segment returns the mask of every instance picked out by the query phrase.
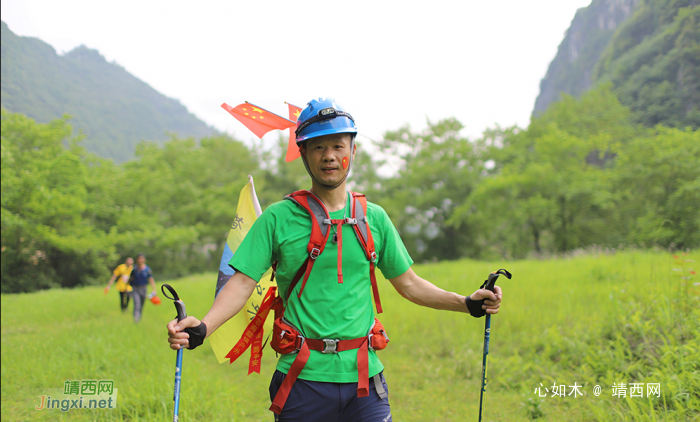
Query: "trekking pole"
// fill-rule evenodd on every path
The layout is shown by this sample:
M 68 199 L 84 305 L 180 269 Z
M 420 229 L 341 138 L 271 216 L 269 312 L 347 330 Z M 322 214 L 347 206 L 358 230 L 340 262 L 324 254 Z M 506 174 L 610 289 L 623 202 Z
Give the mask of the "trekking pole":
M 479 415 L 479 422 L 482 422 L 482 412 L 483 398 L 487 381 L 487 364 L 489 349 L 490 336 L 491 318 L 491 314 L 486 313 L 485 326 L 484 342 L 482 362 L 482 379 L 480 396 Z M 490 273 L 487 279 L 480 288 L 484 288 L 493 292 L 494 292 L 495 282 L 501 274 L 506 276 L 509 280 L 513 275 L 504 269 L 500 269 L 497 271 Z
M 174 411 L 173 422 L 178 422 L 179 408 L 180 394 L 182 367 L 183 349 L 181 348 L 177 350 L 175 377 L 174 386 Z M 178 322 L 187 317 L 185 305 L 179 298 L 175 290 L 169 284 L 163 284 L 161 288 L 163 295 L 167 298 L 173 300 L 177 313 L 177 318 Z M 167 288 L 173 296 L 169 297 L 165 290 Z

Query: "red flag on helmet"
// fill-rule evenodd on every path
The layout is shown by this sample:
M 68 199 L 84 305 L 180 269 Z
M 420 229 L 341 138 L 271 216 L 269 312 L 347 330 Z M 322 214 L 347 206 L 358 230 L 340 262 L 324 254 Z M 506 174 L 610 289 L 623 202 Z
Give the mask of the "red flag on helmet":
M 290 162 L 294 160 L 300 156 L 299 148 L 296 143 L 295 127 L 289 129 L 290 134 L 287 152 L 286 155 L 286 162 Z M 285 103 L 289 106 L 289 119 L 296 122 L 302 110 L 301 108 L 293 105 L 289 103 Z
M 232 107 L 225 103 L 220 106 L 242 123 L 257 136 L 261 138 L 268 132 L 277 129 L 282 130 L 296 126 L 295 122 L 284 118 L 278 115 L 246 102 L 235 107 Z

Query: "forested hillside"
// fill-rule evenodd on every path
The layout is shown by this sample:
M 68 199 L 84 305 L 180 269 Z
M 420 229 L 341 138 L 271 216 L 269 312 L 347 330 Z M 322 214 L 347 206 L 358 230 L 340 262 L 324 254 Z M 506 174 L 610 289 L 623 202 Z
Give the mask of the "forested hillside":
M 386 156 L 397 156 L 401 163 L 397 173 L 384 179 L 374 172 L 383 163 L 360 147 L 349 185 L 386 209 L 415 261 L 451 260 L 466 257 L 477 259 L 516 259 L 562 253 L 594 246 L 660 247 L 683 250 L 700 247 L 700 131 L 662 126 L 646 128 L 633 122 L 630 109 L 620 104 L 608 84 L 584 94 L 580 99 L 568 96 L 531 121 L 529 128 L 494 128 L 475 141 L 460 136 L 461 123 L 453 118 L 434 123 L 417 133 L 406 127 L 386 133 L 380 147 Z M 217 268 L 228 229 L 235 214 L 236 199 L 249 174 L 253 174 L 263 209 L 293 190 L 311 187 L 301 161 L 284 163 L 285 138 L 274 150 L 264 151 L 220 135 L 199 140 L 173 138 L 161 146 L 151 142 L 137 145 L 136 159 L 120 165 L 95 157 L 70 140 L 70 127 L 63 119 L 40 125 L 21 114 L 2 113 L 2 292 L 12 292 L 105 282 L 109 270 L 122 258 L 142 251 L 159 277 L 179 276 Z
M 39 39 L 17 36 L 2 21 L 1 48 L 1 105 L 9 111 L 22 113 L 40 122 L 48 122 L 68 114 L 73 117 L 71 124 L 76 132 L 81 131 L 86 135 L 82 145 L 100 156 L 120 162 L 133 158 L 136 144 L 141 140 L 164 141 L 168 138 L 166 132 L 175 133 L 182 137 L 201 137 L 213 134 L 214 130 L 192 114 L 176 100 L 165 97 L 115 63 L 108 63 L 97 51 L 81 46 L 64 55 L 58 55 L 52 47 Z
M 700 0 L 594 1 L 588 10 L 604 14 L 576 14 L 583 29 L 570 31 L 566 38 L 575 43 L 578 56 L 570 78 L 590 74 L 591 82 L 574 95 L 558 94 L 561 98 L 533 116 L 528 127 L 489 128 L 479 140 L 463 137 L 461 123 L 451 117 L 417 131 L 407 126 L 386 132 L 378 146 L 382 154 L 369 155 L 361 143 L 347 188 L 365 193 L 369 200 L 385 207 L 415 262 L 461 259 L 518 259 L 568 253 L 589 247 L 659 247 L 682 251 L 700 247 L 700 139 L 698 111 Z M 81 47 L 62 57 L 40 40 L 16 37 L 2 24 L 2 101 L 2 145 L 2 292 L 21 292 L 60 286 L 69 287 L 103 282 L 119 259 L 142 252 L 160 279 L 217 269 L 240 189 L 252 173 L 263 209 L 294 190 L 311 187 L 301 160 L 285 163 L 286 133 L 274 148 L 250 147 L 223 134 L 201 135 L 209 130 L 174 100 L 167 99 L 114 64 L 108 64 L 98 53 Z M 388 156 L 399 163 L 395 174 L 385 177 L 376 173 Z M 601 41 L 596 50 L 576 38 L 596 35 Z M 180 125 L 191 119 L 203 132 L 189 132 Z M 165 142 L 156 142 L 165 130 L 176 132 Z M 101 158 L 90 151 L 117 158 L 117 162 Z M 85 137 L 76 137 L 74 128 L 83 128 Z M 585 25 L 598 25 L 599 32 L 585 30 Z M 54 118 L 71 112 L 75 119 Z M 23 104 L 29 109 L 19 110 L 10 104 Z M 550 72 L 560 72 L 553 61 Z
M 700 0 L 595 0 L 587 7 L 578 11 L 541 85 L 540 93 L 535 104 L 534 113 L 542 112 L 563 93 L 578 95 L 601 83 L 612 82 L 615 93 L 622 104 L 630 108 L 633 120 L 648 127 L 661 124 L 673 127 L 700 127 Z

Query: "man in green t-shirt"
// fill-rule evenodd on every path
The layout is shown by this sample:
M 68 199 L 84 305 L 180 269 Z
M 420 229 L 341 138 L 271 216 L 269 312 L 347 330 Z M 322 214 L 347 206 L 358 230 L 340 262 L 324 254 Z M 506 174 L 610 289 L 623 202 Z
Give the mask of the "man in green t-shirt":
M 287 200 L 270 205 L 257 220 L 228 264 L 237 271 L 218 294 L 209 312 L 201 321 L 191 316 L 179 322 L 175 320 L 168 323 L 169 341 L 173 349 L 197 347 L 208 336 L 242 309 L 265 271 L 276 261 L 276 276 L 280 294 L 284 299 L 286 322 L 300 332 L 304 339 L 360 340 L 368 335 L 375 318 L 372 300 L 370 261 L 351 224 L 330 225 L 331 232 L 322 253 L 316 257 L 307 280 L 293 283 L 301 266 L 307 261 L 312 222 L 309 212 L 294 201 Z M 383 376 L 383 366 L 372 348 L 368 349 L 366 363 L 356 347 L 338 352 L 334 347 L 305 349 L 308 357 L 300 372 L 292 369 L 302 352 L 281 355 L 269 389 L 276 421 L 391 421 L 386 382 Z M 356 150 L 354 139 L 357 132 L 353 118 L 330 98 L 310 101 L 297 120 L 296 140 L 312 184 L 310 191 L 323 204 L 333 222 L 351 217 L 352 196 L 344 188 Z M 445 291 L 418 276 L 411 268 L 413 262 L 389 217 L 380 206 L 367 201 L 366 216 L 376 251 L 376 266 L 402 296 L 421 306 L 467 313 L 477 317 L 498 312 L 502 296 L 501 288 L 496 285 L 495 292 L 479 289 L 468 297 Z M 363 383 L 358 373 L 366 373 L 370 387 L 361 393 Z M 297 380 L 285 383 L 285 376 L 298 372 Z

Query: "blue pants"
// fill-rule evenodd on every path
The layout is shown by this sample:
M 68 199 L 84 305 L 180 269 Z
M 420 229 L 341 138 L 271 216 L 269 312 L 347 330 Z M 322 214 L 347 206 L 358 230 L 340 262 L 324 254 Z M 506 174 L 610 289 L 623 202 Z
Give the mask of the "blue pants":
M 297 379 L 292 388 L 287 401 L 280 415 L 275 415 L 276 422 L 386 422 L 392 422 L 390 406 L 388 400 L 388 388 L 382 372 L 377 377 L 380 382 L 383 391 L 378 391 L 374 378 L 370 378 L 369 387 L 369 397 L 357 397 L 357 383 L 333 383 L 308 381 L 301 379 Z M 274 372 L 269 390 L 272 402 L 286 375 L 278 370 Z M 381 392 L 384 398 L 380 397 Z
M 135 322 L 139 322 L 141 318 L 144 304 L 147 299 L 147 285 L 134 285 L 131 294 L 134 304 L 134 309 L 133 314 Z

